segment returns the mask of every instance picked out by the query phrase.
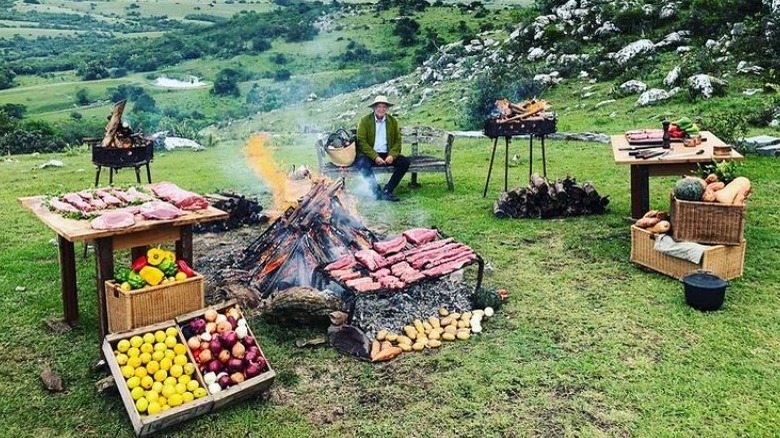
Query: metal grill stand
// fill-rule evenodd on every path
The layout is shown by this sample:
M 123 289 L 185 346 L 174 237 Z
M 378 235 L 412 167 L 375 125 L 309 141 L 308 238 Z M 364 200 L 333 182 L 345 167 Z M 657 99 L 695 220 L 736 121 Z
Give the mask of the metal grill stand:
M 483 131 L 485 135 L 493 140 L 493 146 L 491 156 L 490 165 L 483 194 L 483 197 L 486 197 L 496 152 L 499 137 L 504 137 L 505 141 L 505 153 L 504 192 L 508 191 L 508 179 L 509 147 L 512 136 L 529 135 L 529 181 L 533 172 L 533 140 L 534 136 L 538 137 L 541 142 L 543 172 L 546 179 L 546 162 L 545 139 L 546 135 L 556 132 L 556 120 L 555 116 L 550 114 L 537 117 L 529 118 L 521 121 L 500 123 L 493 119 L 489 120 L 485 122 Z

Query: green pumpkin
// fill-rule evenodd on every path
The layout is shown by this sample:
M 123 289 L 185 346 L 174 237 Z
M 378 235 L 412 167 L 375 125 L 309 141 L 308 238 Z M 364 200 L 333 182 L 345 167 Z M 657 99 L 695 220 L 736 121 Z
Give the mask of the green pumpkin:
M 480 287 L 474 292 L 472 300 L 475 308 L 482 309 L 488 307 L 492 307 L 495 311 L 499 310 L 503 302 L 500 295 L 496 289 L 488 289 Z
M 675 183 L 674 194 L 675 198 L 682 200 L 693 201 L 701 201 L 704 189 L 702 184 L 698 178 L 683 178 Z

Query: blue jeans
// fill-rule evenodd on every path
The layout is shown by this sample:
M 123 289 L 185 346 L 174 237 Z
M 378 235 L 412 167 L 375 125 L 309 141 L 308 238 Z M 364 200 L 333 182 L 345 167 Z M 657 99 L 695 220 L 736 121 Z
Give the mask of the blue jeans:
M 384 188 L 385 191 L 392 193 L 408 170 L 410 165 L 410 160 L 402 155 L 395 157 L 391 166 L 394 168 L 392 175 L 390 179 Z M 365 155 L 359 153 L 356 157 L 353 165 L 366 180 L 368 180 L 372 187 L 378 186 L 376 178 L 373 169 L 375 162 Z M 384 159 L 389 154 L 381 153 L 378 155 Z

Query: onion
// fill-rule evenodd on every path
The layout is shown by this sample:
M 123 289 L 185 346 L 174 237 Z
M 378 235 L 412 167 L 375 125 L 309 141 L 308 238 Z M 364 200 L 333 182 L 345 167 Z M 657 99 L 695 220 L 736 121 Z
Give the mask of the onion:
M 237 321 L 235 317 L 231 316 L 227 316 L 227 317 L 226 321 L 230 323 L 231 325 L 231 329 L 234 330 L 237 326 Z
M 227 331 L 232 331 L 233 328 L 229 321 L 223 321 L 219 323 L 217 323 L 217 333 L 221 334 Z
M 238 336 L 236 332 L 229 330 L 221 333 L 220 337 L 223 343 L 227 348 L 231 348 L 238 343 Z
M 205 349 L 199 352 L 198 361 L 201 364 L 205 364 L 213 360 L 213 355 L 210 349 Z
M 248 347 L 254 346 L 256 343 L 255 339 L 251 336 L 248 336 L 243 339 L 243 343 Z
M 196 350 L 192 350 L 192 354 L 196 362 L 196 363 L 200 363 L 200 361 L 199 357 L 202 350 L 198 349 L 194 349 Z
M 208 322 L 206 325 L 205 332 L 212 334 L 216 332 L 216 330 L 217 324 L 214 322 Z
M 204 333 L 200 334 L 200 337 L 201 341 L 210 342 L 212 339 L 212 335 L 208 331 L 204 331 Z
M 252 345 L 254 346 L 247 347 L 246 352 L 247 350 L 247 353 L 251 352 L 257 355 L 258 356 L 262 356 L 262 355 L 259 349 L 256 345 Z
M 218 324 L 222 322 L 226 321 L 227 318 L 226 315 L 222 314 L 218 314 L 215 320 L 216 323 Z
M 202 342 L 199 344 L 199 348 L 202 350 L 206 350 L 209 349 L 209 343 L 207 342 Z
M 229 360 L 231 357 L 230 351 L 226 350 L 221 350 L 218 355 L 218 359 L 221 363 L 226 364 Z
M 232 307 L 228 309 L 227 309 L 225 313 L 228 317 L 232 316 L 236 319 L 238 319 L 241 317 L 239 309 L 236 307 Z
M 209 372 L 218 373 L 222 371 L 223 367 L 221 362 L 217 360 L 212 360 L 206 364 L 206 370 L 204 371 Z
M 247 351 L 244 356 L 244 359 L 243 357 L 245 363 L 248 364 L 256 362 L 259 355 L 258 353 L 251 351 Z
M 230 376 L 231 381 L 235 383 L 235 384 L 242 383 L 245 379 L 244 374 L 240 372 L 236 372 Z
M 213 372 L 209 372 L 203 375 L 203 380 L 206 385 L 210 385 L 215 382 L 217 381 L 217 377 L 215 373 Z
M 228 387 L 232 385 L 233 383 L 231 377 L 227 375 L 222 375 L 224 376 L 219 377 L 218 382 L 219 386 L 223 389 Z
M 238 342 L 231 348 L 231 353 L 234 358 L 238 358 L 241 359 L 245 356 L 246 350 L 246 348 L 239 342 Z
M 200 340 L 197 336 L 193 336 L 188 339 L 187 344 L 190 349 L 193 350 L 200 348 L 200 344 L 201 344 Z
M 204 317 L 207 322 L 214 322 L 218 316 L 218 312 L 214 309 L 212 308 L 205 310 Z
M 248 334 L 248 330 L 247 326 L 238 325 L 235 329 L 235 333 L 236 333 L 239 339 L 244 339 Z
M 265 369 L 267 365 L 267 362 L 265 358 L 261 356 L 257 358 L 257 364 L 259 368 L 261 371 Z
M 222 388 L 219 383 L 215 382 L 209 385 L 208 386 L 208 390 L 210 394 L 215 394 L 221 391 L 223 389 Z
M 244 372 L 245 372 L 245 376 L 248 380 L 249 379 L 258 375 L 261 374 L 262 370 L 261 369 L 257 363 L 249 363 L 245 369 Z
M 209 343 L 209 348 L 214 356 L 218 355 L 223 348 L 221 343 L 218 337 L 214 337 Z
M 204 319 L 200 318 L 196 318 L 191 321 L 189 325 L 191 330 L 196 334 L 200 334 L 201 333 L 205 330 L 206 326 L 206 322 Z
M 237 324 L 239 327 L 246 326 L 247 326 L 247 322 L 245 318 L 240 318 L 239 320 L 238 318 Z
M 234 373 L 242 370 L 243 366 L 243 362 L 241 359 L 237 358 L 233 357 L 235 358 L 230 358 L 227 363 L 227 368 L 229 372 Z

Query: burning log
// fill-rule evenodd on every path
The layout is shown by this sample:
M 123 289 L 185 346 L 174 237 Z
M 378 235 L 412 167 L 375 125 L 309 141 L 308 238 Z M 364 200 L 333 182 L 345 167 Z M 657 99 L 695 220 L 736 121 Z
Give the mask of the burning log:
M 568 177 L 564 179 L 551 182 L 534 173 L 528 186 L 512 190 L 501 194 L 494 205 L 494 216 L 501 218 L 549 218 L 574 216 L 604 213 L 609 202 L 608 197 L 601 197 L 591 183 L 577 184 L 574 178 Z
M 264 316 L 276 322 L 298 326 L 327 326 L 330 321 L 329 316 L 332 312 L 346 310 L 345 304 L 341 298 L 333 294 L 308 287 L 294 287 L 272 294 L 269 298 L 264 312 Z
M 122 116 L 126 103 L 126 99 L 115 104 L 105 128 L 105 134 L 99 146 L 106 148 L 128 148 L 149 146 L 153 143 L 151 139 L 144 138 L 142 133 L 134 133 L 128 124 L 122 122 Z M 85 139 L 85 141 L 90 141 L 93 139 Z
M 500 117 L 496 119 L 496 123 L 519 122 L 547 111 L 551 108 L 546 100 L 541 100 L 532 99 L 519 103 L 513 103 L 506 99 L 500 99 L 495 102 L 496 107 L 500 113 Z
M 240 194 L 229 192 L 222 192 L 218 194 L 208 194 L 204 196 L 212 206 L 230 214 L 227 220 L 197 224 L 192 228 L 196 232 L 218 232 L 230 230 L 244 226 L 255 225 L 268 222 L 268 217 L 261 213 L 262 207 L 256 198 L 248 198 Z
M 348 211 L 343 188 L 344 180 L 331 181 L 323 179 L 314 182 L 311 189 L 300 201 L 297 207 L 291 207 L 246 248 L 243 259 L 237 263 L 236 268 L 242 272 L 241 279 L 254 289 L 260 298 L 266 298 L 274 292 L 297 286 L 312 286 L 312 274 L 317 266 L 336 259 L 350 252 L 370 248 L 376 239 L 372 232 Z

